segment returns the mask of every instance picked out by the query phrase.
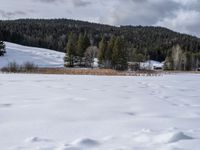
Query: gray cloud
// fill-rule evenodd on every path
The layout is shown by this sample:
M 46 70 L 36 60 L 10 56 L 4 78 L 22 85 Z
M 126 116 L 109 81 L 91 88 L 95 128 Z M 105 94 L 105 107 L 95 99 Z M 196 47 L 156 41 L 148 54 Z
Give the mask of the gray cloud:
M 199 30 L 200 24 L 200 13 L 199 11 L 191 10 L 178 10 L 174 12 L 174 15 L 166 17 L 156 23 L 156 25 L 160 26 L 164 26 L 174 30 L 177 31 L 184 33 L 188 33 L 194 35 L 200 36 L 200 28 Z
M 52 3 L 52 2 L 55 2 L 59 0 L 37 0 L 42 2 Z M 60 1 L 60 0 L 59 1 Z
M 20 11 L 8 11 L 0 10 L 0 16 L 5 19 L 12 19 L 13 17 L 20 16 L 25 16 L 26 14 L 26 12 Z
M 0 0 L 1 3 L 0 8 L 0 17 L 4 19 L 7 18 L 19 18 L 23 17 L 34 18 L 65 18 L 76 19 L 95 22 L 114 25 L 145 25 L 162 26 L 181 32 L 196 35 L 200 37 L 200 0 L 14 0 Z M 30 9 L 35 11 L 29 12 Z M 23 12 L 17 11 L 19 10 L 23 10 Z
M 72 1 L 75 6 L 86 6 L 91 4 L 92 2 L 80 0 L 74 0 Z
M 83 7 L 91 4 L 91 2 L 90 1 L 80 0 L 36 0 L 38 1 L 46 3 L 52 3 L 56 2 L 63 3 L 70 3 L 76 7 Z
M 133 2 L 142 3 L 147 2 L 147 0 L 130 0 Z
M 101 18 L 101 22 L 104 22 L 115 25 L 144 25 L 163 26 L 180 32 L 187 33 L 195 35 L 200 36 L 200 28 L 198 28 L 200 25 L 200 1 L 196 0 L 125 0 L 118 0 L 118 4 L 115 5 L 112 10 L 110 10 L 107 16 L 102 16 Z
M 107 18 L 103 17 L 101 21 L 105 21 L 111 24 L 126 25 L 126 24 L 139 25 L 152 25 L 156 23 L 156 22 L 164 17 L 172 14 L 172 11 L 179 9 L 179 7 L 177 4 L 177 2 L 171 1 L 165 1 L 151 0 L 153 1 L 144 0 L 138 1 L 140 0 L 126 0 L 126 3 L 121 0 L 120 0 L 118 4 L 119 5 L 116 5 L 114 9 L 110 12 L 108 17 Z

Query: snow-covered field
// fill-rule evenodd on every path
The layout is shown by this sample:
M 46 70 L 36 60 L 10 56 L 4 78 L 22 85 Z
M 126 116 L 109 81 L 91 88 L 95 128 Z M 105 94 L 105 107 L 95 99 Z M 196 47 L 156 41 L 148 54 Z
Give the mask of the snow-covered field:
M 31 47 L 24 46 L 7 42 L 5 42 L 6 46 L 6 50 L 7 52 L 4 57 L 0 57 L 0 68 L 4 67 L 8 65 L 8 63 L 16 61 L 15 62 L 20 65 L 27 62 L 31 62 L 38 66 L 39 67 L 48 67 L 52 68 L 57 67 L 63 67 L 64 65 L 64 61 L 63 59 L 65 54 L 60 52 L 57 52 L 52 50 L 39 48 Z
M 0 74 L 0 149 L 3 150 L 200 150 L 200 75 L 190 74 L 169 75 L 157 77 L 117 77 L 83 76 L 45 75 L 2 74 Z

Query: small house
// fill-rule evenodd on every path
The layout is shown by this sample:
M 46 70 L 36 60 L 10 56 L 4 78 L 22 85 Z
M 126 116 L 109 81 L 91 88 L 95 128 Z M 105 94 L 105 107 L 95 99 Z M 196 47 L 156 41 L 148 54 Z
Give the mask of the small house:
M 164 62 L 162 62 L 162 63 L 157 61 L 151 60 L 148 61 L 140 63 L 140 69 L 143 70 L 162 70 L 164 67 Z

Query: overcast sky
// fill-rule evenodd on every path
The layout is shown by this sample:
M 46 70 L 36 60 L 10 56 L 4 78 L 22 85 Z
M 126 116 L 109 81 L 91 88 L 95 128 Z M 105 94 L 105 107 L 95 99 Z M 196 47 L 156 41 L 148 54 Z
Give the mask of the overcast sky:
M 63 18 L 83 20 L 88 21 L 101 23 L 113 25 L 146 25 L 161 26 L 169 28 L 173 30 L 194 35 L 200 37 L 200 0 L 0 0 L 0 19 L 7 19 L 30 18 Z

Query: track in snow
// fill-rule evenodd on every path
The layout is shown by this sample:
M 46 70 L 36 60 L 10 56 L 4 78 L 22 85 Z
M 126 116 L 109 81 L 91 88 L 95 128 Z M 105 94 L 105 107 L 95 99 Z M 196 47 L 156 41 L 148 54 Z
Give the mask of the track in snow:
M 92 76 L 76 76 L 54 75 L 34 75 L 12 74 L 0 74 L 0 149 L 5 150 L 199 150 L 200 146 L 200 75 L 188 74 L 170 75 L 155 77 L 114 77 Z

